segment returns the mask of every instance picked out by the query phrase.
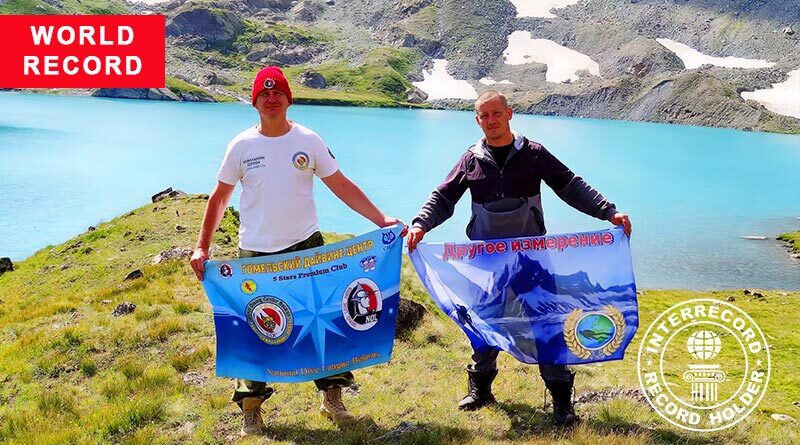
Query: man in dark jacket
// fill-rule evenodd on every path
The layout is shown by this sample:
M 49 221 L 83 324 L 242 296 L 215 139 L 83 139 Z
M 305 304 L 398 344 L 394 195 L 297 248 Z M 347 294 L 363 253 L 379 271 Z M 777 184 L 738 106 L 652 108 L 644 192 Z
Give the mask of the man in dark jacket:
M 513 113 L 504 95 L 496 91 L 490 90 L 481 94 L 475 103 L 476 121 L 483 131 L 484 137 L 464 153 L 445 179 L 432 193 L 413 222 L 407 238 L 410 252 L 414 250 L 425 234 L 453 215 L 455 204 L 469 188 L 472 199 L 472 216 L 466 228 L 467 236 L 472 240 L 533 236 L 540 236 L 546 233 L 541 202 L 540 187 L 543 180 L 563 200 L 571 206 L 589 215 L 624 227 L 625 233 L 630 235 L 631 224 L 627 215 L 616 210 L 615 206 L 570 170 L 542 146 L 511 130 L 510 123 Z M 499 350 L 481 351 L 473 350 L 472 364 L 468 366 L 468 394 L 459 404 L 459 409 L 474 410 L 495 402 L 490 386 L 497 374 L 496 360 Z M 554 421 L 557 425 L 570 425 L 576 420 L 571 400 L 575 373 L 562 365 L 539 364 L 540 373 L 553 399 Z

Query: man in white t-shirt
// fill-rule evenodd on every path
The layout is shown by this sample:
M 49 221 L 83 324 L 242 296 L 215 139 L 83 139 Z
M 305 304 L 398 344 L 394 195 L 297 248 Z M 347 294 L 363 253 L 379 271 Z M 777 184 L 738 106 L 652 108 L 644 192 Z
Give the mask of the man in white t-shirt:
M 395 225 L 401 221 L 383 214 L 359 188 L 340 171 L 336 160 L 321 138 L 312 131 L 287 118 L 287 109 L 293 102 L 288 82 L 278 67 L 265 67 L 256 75 L 252 92 L 252 104 L 260 115 L 260 124 L 243 131 L 229 143 L 217 176 L 218 182 L 209 199 L 191 264 L 198 278 L 202 280 L 211 240 L 238 181 L 243 185 L 240 203 L 239 257 L 250 257 L 284 253 L 323 245 L 312 192 L 314 176 L 318 176 L 334 194 L 351 208 L 380 227 Z M 241 435 L 258 435 L 264 432 L 260 405 L 275 392 L 263 382 L 237 380 L 233 399 L 245 414 Z M 314 381 L 324 395 L 320 413 L 338 423 L 349 423 L 356 419 L 342 403 L 341 389 L 353 385 L 353 373 L 347 372 Z

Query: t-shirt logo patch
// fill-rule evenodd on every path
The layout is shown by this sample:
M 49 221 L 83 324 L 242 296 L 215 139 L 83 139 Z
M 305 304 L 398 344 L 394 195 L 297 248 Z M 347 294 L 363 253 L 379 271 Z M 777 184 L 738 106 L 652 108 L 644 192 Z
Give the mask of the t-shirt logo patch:
M 304 152 L 296 152 L 292 158 L 292 162 L 295 168 L 299 170 L 306 170 L 309 166 L 309 155 Z
M 267 89 L 271 89 L 275 87 L 275 80 L 271 78 L 269 78 L 264 81 L 264 87 Z

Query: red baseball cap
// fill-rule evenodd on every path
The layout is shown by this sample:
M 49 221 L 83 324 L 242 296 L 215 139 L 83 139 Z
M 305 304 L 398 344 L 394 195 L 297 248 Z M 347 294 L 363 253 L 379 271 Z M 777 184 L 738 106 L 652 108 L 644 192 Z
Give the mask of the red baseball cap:
M 287 80 L 280 68 L 276 66 L 269 66 L 261 69 L 256 76 L 254 82 L 252 90 L 252 105 L 255 106 L 257 96 L 264 91 L 274 89 L 279 91 L 287 97 L 290 104 L 294 103 L 293 102 L 292 94 Z

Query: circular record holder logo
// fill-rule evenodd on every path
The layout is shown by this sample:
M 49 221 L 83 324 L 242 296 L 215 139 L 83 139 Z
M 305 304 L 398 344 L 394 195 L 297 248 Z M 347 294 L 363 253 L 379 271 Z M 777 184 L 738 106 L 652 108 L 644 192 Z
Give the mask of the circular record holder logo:
M 295 167 L 299 170 L 306 170 L 309 166 L 309 157 L 306 153 L 301 151 L 294 154 L 292 158 L 292 162 Z
M 285 302 L 275 297 L 269 296 L 260 296 L 250 301 L 246 308 L 247 321 L 250 327 L 266 344 L 277 345 L 286 341 L 292 332 L 293 324 L 293 316 L 291 310 Z
M 377 324 L 381 314 L 383 301 L 381 292 L 376 283 L 369 279 L 365 278 L 358 278 L 347 286 L 342 299 L 342 310 L 344 318 L 348 325 L 355 330 L 362 331 L 370 329 Z
M 641 386 L 649 403 L 658 414 L 673 425 L 689 430 L 703 432 L 716 431 L 731 427 L 745 418 L 756 408 L 766 391 L 770 375 L 770 352 L 765 338 L 760 329 L 748 314 L 732 304 L 712 299 L 695 299 L 674 306 L 661 314 L 649 327 L 639 349 L 637 370 Z

